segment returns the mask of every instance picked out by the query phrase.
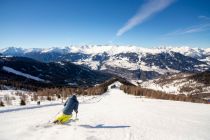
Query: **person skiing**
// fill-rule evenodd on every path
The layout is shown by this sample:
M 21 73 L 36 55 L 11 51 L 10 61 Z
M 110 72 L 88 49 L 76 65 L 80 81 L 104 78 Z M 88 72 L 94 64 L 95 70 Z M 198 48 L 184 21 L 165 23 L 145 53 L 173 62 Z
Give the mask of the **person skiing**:
M 72 112 L 75 111 L 77 115 L 78 111 L 78 109 L 79 103 L 77 99 L 76 95 L 71 96 L 73 97 L 69 97 L 67 101 L 65 102 L 63 112 L 57 116 L 55 120 L 54 119 L 53 123 L 60 123 L 62 124 L 68 122 L 72 117 Z

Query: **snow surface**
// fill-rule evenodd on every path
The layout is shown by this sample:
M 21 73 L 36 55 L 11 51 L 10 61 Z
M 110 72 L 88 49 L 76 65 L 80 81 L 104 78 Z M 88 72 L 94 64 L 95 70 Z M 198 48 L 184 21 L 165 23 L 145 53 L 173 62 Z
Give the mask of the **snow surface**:
M 11 90 L 0 90 L 0 101 L 3 101 L 5 106 L 0 109 L 0 113 L 3 112 L 13 111 L 25 109 L 32 108 L 42 107 L 42 105 L 44 106 L 48 106 L 52 105 L 61 104 L 62 100 L 57 98 L 58 97 L 53 97 L 55 100 L 50 101 L 46 100 L 47 97 L 43 97 L 45 98 L 45 100 L 41 100 L 40 97 L 38 97 L 38 100 L 41 101 L 41 105 L 39 106 L 35 106 L 37 105 L 37 101 L 31 101 L 33 94 L 33 92 L 21 90 L 13 90 L 9 89 Z M 26 104 L 28 104 L 25 106 L 20 106 L 21 98 L 22 98 L 21 95 L 24 95 Z M 9 102 L 8 100 L 9 98 Z
M 98 70 L 98 66 L 101 64 L 97 61 L 93 61 L 92 59 L 88 59 L 84 60 L 80 60 L 76 62 L 73 63 L 80 65 L 85 64 L 89 66 L 94 70 Z
M 189 95 L 205 93 L 209 93 L 210 91 L 210 86 L 203 83 L 201 83 L 192 79 L 190 81 L 187 77 L 191 75 L 192 74 L 184 74 L 180 77 L 176 79 L 176 76 L 180 76 L 179 74 L 177 75 L 172 75 L 167 78 L 169 79 L 165 79 L 159 78 L 157 79 L 140 82 L 141 87 L 151 89 L 161 91 L 170 94 L 182 94 Z M 191 89 L 186 91 L 185 90 L 181 90 L 186 87 Z M 138 81 L 133 80 L 132 82 L 137 84 Z M 175 78 L 174 80 L 172 79 Z M 203 90 L 200 90 L 201 89 Z
M 105 64 L 105 65 L 109 65 L 113 67 L 119 67 L 124 68 L 130 70 L 137 70 L 139 68 L 138 63 L 136 63 L 128 62 L 130 61 L 126 58 L 117 59 L 115 58 L 110 58 Z
M 31 93 L 26 91 L 20 90 L 13 90 L 9 89 L 11 90 L 0 90 L 0 101 L 3 101 L 6 106 L 14 106 L 12 107 L 17 106 L 21 105 L 20 104 L 20 96 L 17 96 L 16 93 L 18 93 L 23 94 L 27 96 L 28 98 L 31 97 L 26 95 L 28 95 Z M 9 100 L 8 102 L 4 99 L 9 99 Z M 7 107 L 2 108 L 5 109 L 7 109 Z M 8 88 L 10 88 L 9 86 Z
M 48 121 L 53 119 L 55 116 L 63 107 L 62 105 L 51 106 L 39 108 L 21 110 L 10 112 L 0 113 L 0 140 L 9 140 L 13 139 L 18 140 L 90 140 L 151 140 L 165 140 L 163 139 L 172 140 L 209 140 L 210 136 L 209 129 L 210 131 L 210 106 L 206 104 L 187 103 L 175 101 L 168 101 L 142 98 L 125 94 L 125 93 L 117 88 L 115 89 L 111 89 L 106 93 L 100 96 L 92 96 L 86 97 L 84 96 L 79 98 L 80 103 L 78 116 L 79 120 L 65 125 L 47 125 Z
M 154 80 L 148 80 L 150 81 L 143 82 L 141 83 L 141 87 L 155 90 L 160 91 L 161 91 L 171 94 L 169 93 L 174 94 L 180 94 L 179 89 L 180 91 L 180 86 L 175 86 L 172 84 L 167 84 L 162 86 L 158 84 L 155 83 Z
M 29 74 L 24 73 L 20 71 L 18 71 L 12 68 L 5 66 L 3 66 L 2 70 L 3 68 L 3 70 L 8 72 L 11 73 L 21 76 L 31 79 L 38 81 L 44 82 L 46 81 L 38 77 L 33 76 Z

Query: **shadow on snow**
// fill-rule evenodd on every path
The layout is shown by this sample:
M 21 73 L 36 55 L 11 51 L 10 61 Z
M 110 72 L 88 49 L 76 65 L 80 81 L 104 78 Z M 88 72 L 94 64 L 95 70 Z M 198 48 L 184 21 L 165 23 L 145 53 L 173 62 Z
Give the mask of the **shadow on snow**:
M 127 128 L 131 126 L 123 125 L 114 125 L 110 126 L 112 125 L 107 125 L 107 126 L 103 124 L 100 124 L 95 126 L 87 125 L 78 125 L 81 127 L 93 129 L 91 128 L 113 128 L 111 129 L 116 128 Z

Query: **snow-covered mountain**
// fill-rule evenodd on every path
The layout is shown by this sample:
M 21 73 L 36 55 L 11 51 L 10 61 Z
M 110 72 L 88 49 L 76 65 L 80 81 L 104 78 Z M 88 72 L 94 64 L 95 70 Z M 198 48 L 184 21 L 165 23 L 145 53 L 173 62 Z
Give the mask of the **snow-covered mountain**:
M 148 48 L 143 48 L 135 46 L 100 45 L 87 45 L 85 46 L 73 46 L 62 48 L 57 47 L 44 49 L 39 48 L 27 49 L 11 47 L 3 49 L 0 49 L 0 53 L 7 56 L 9 55 L 14 56 L 20 56 L 29 57 L 40 61 L 49 62 L 61 61 L 65 60 L 70 61 L 76 64 L 84 65 L 94 70 L 99 70 L 109 72 L 120 76 L 129 79 L 141 79 L 143 80 L 148 79 L 152 79 L 161 75 L 170 73 L 185 72 L 200 72 L 204 71 L 208 69 L 210 64 L 210 48 L 205 49 L 185 47 L 170 47 Z
M 145 81 L 141 83 L 140 84 L 141 87 L 156 90 L 162 91 L 171 94 L 182 94 L 194 96 L 196 97 L 210 99 L 210 72 L 206 71 L 208 72 L 197 73 L 199 74 L 182 73 L 176 74 L 169 76 L 164 76 L 160 78 L 152 80 Z
M 63 53 L 61 54 L 70 53 L 79 53 L 90 54 L 90 55 L 94 54 L 98 54 L 106 52 L 107 53 L 110 55 L 113 54 L 126 53 L 128 52 L 145 53 L 143 54 L 148 53 L 155 54 L 163 52 L 168 52 L 172 51 L 174 52 L 178 52 L 184 55 L 188 56 L 201 58 L 207 55 L 210 55 L 210 48 L 193 48 L 186 46 L 178 47 L 166 46 L 154 48 L 146 48 L 135 46 L 129 46 L 109 45 L 87 45 L 81 46 L 77 45 L 71 45 L 73 46 L 66 47 L 62 47 L 42 48 L 29 48 L 13 47 L 9 47 L 1 49 L 0 47 L 0 53 L 4 54 L 5 55 L 14 55 L 32 53 L 36 52 L 43 53 L 53 53 L 51 52 L 58 53 Z

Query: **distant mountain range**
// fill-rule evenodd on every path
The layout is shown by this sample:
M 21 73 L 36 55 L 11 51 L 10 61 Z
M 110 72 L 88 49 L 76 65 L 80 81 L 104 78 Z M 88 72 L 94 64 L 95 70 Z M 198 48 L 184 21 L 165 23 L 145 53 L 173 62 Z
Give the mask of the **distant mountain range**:
M 173 73 L 186 72 L 194 73 L 197 72 L 202 72 L 208 70 L 210 66 L 210 48 L 205 49 L 185 47 L 176 47 L 146 48 L 142 48 L 134 46 L 127 46 L 105 45 L 106 46 L 98 45 L 88 45 L 84 46 L 73 46 L 62 48 L 53 48 L 43 49 L 39 48 L 27 49 L 12 47 L 0 49 L 0 53 L 4 56 L 16 56 L 27 57 L 47 63 L 50 62 L 66 62 L 64 63 L 71 62 L 77 64 L 82 65 L 89 68 L 93 70 L 98 70 L 106 72 L 120 76 L 127 79 L 144 80 L 157 78 L 161 75 L 165 75 Z

